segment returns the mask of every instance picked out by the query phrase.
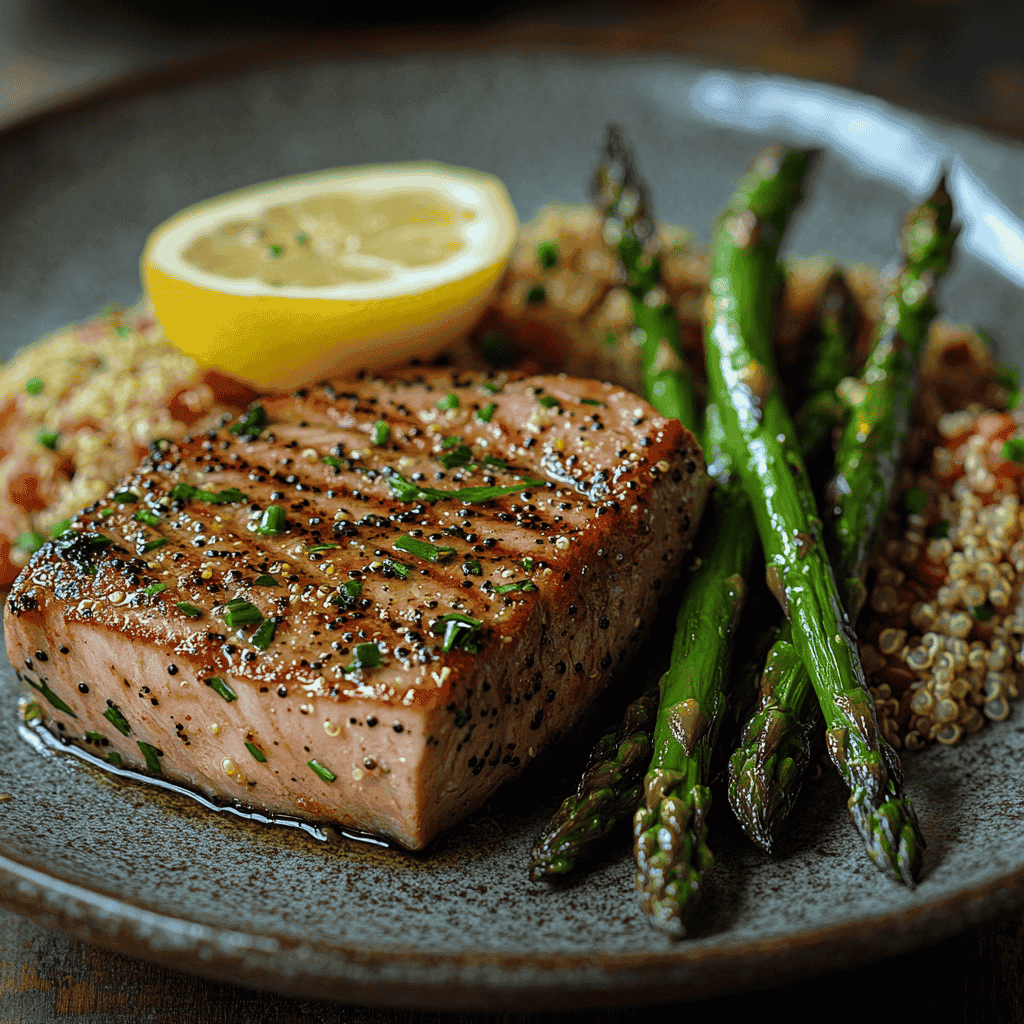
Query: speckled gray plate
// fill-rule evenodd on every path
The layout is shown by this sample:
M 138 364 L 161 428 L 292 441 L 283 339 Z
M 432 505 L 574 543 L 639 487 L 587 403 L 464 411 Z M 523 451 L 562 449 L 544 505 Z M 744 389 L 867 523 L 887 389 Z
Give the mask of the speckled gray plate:
M 191 971 L 287 992 L 378 1004 L 510 1009 L 698 998 L 734 988 L 771 984 L 908 950 L 1024 905 L 1024 732 L 1018 715 L 957 750 L 934 749 L 907 759 L 908 779 L 929 842 L 923 881 L 914 892 L 889 883 L 866 861 L 833 780 L 810 787 L 780 858 L 769 861 L 744 844 L 721 811 L 711 819 L 716 865 L 693 939 L 675 944 L 647 925 L 634 897 L 627 844 L 620 843 L 576 882 L 554 889 L 528 883 L 525 868 L 530 839 L 564 792 L 569 769 L 559 762 L 536 766 L 431 854 L 419 857 L 345 842 L 326 844 L 299 832 L 231 818 L 101 772 L 64 754 L 41 756 L 18 736 L 13 675 L 8 669 L 0 681 L 0 901 L 15 911 L 98 944 Z M 1 348 L 6 352 L 63 323 L 138 296 L 137 257 L 149 228 L 189 202 L 247 183 L 326 166 L 431 157 L 492 171 L 504 178 L 523 217 L 545 200 L 583 201 L 604 124 L 611 118 L 626 127 L 654 193 L 657 217 L 693 226 L 703 236 L 751 154 L 768 138 L 825 145 L 829 150 L 791 240 L 793 250 L 881 262 L 889 257 L 900 215 L 946 165 L 965 226 L 958 262 L 943 291 L 947 311 L 984 327 L 1008 359 L 1021 363 L 1024 316 L 1024 148 L 967 130 L 920 119 L 860 97 L 804 83 L 710 70 L 669 60 L 491 52 L 342 59 L 318 54 L 251 69 L 229 64 L 213 78 L 135 84 L 82 106 L 36 119 L 0 135 Z

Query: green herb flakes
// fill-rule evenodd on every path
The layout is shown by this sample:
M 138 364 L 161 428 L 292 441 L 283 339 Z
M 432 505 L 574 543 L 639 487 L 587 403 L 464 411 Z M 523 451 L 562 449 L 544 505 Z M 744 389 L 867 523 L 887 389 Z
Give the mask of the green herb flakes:
M 485 423 L 490 423 L 497 405 L 493 402 L 476 411 L 476 415 L 477 419 Z
M 144 554 L 162 547 L 170 542 L 168 538 L 164 537 L 160 537 L 145 543 L 142 549 Z
M 286 525 L 286 512 L 283 506 L 277 505 L 270 505 L 263 513 L 255 532 L 261 535 L 278 535 L 284 532 Z
M 59 438 L 59 434 L 54 431 L 40 430 L 36 436 L 37 442 L 42 446 L 50 450 L 55 450 L 57 446 Z
M 73 522 L 69 519 L 58 521 L 51 529 L 51 538 L 55 539 L 70 531 Z
M 259 574 L 253 581 L 253 586 L 270 586 L 277 587 L 281 586 L 280 582 L 272 575 L 268 574 Z
M 243 419 L 229 428 L 230 433 L 239 435 L 242 440 L 251 441 L 258 437 L 267 424 L 267 417 L 264 407 L 255 404 L 247 413 Z
M 226 603 L 223 618 L 227 626 L 232 629 L 239 628 L 243 626 L 257 624 L 263 622 L 263 617 L 256 606 L 243 599 L 234 599 Z
M 44 381 L 38 376 L 30 376 L 25 383 L 25 389 L 27 393 L 34 396 L 40 394 L 44 388 Z
M 329 602 L 338 606 L 343 610 L 353 608 L 361 595 L 362 589 L 362 585 L 360 581 L 356 580 L 348 580 L 341 584 L 339 591 Z
M 1024 438 L 1019 437 L 1015 437 L 1007 440 L 1003 443 L 1000 452 L 1002 459 L 1009 461 L 1024 461 Z
M 219 492 L 206 491 L 180 482 L 171 491 L 169 496 L 173 500 L 197 500 L 212 504 L 221 504 L 247 501 L 245 494 L 236 488 L 229 488 Z
M 442 616 L 431 625 L 431 633 L 443 634 L 442 647 L 445 652 L 460 650 L 474 654 L 480 651 L 480 632 L 482 621 L 457 612 L 453 612 Z
M 245 744 L 246 748 L 256 761 L 260 763 L 266 763 L 267 759 L 261 750 L 254 744 L 246 740 Z
M 460 401 L 456 393 L 451 392 L 436 403 L 436 408 L 442 411 L 453 410 L 460 408 Z
M 546 298 L 546 292 L 543 286 L 539 285 L 533 285 L 528 291 L 526 295 L 526 301 L 530 304 L 538 304 L 544 302 Z
M 143 593 L 148 596 L 156 596 L 168 589 L 168 584 L 164 583 L 155 583 L 143 589 Z
M 399 500 L 407 502 L 432 502 L 440 500 L 458 500 L 468 504 L 484 502 L 503 496 L 515 493 L 529 487 L 538 487 L 545 486 L 545 481 L 531 478 L 524 480 L 517 484 L 505 486 L 493 486 L 469 487 L 446 490 L 420 486 L 407 480 L 395 471 L 389 468 L 385 472 L 389 484 L 394 494 Z
M 162 521 L 159 516 L 147 509 L 140 509 L 133 514 L 132 519 L 152 527 L 160 526 Z
M 129 490 L 116 492 L 113 496 L 113 500 L 123 504 L 134 503 L 138 501 L 138 495 Z
M 538 244 L 536 251 L 538 260 L 542 268 L 548 270 L 554 268 L 558 261 L 558 249 L 556 241 L 552 240 L 546 240 Z
M 354 652 L 354 667 L 363 668 L 376 668 L 380 666 L 382 662 L 380 650 L 376 643 L 369 642 L 356 645 Z
M 319 761 L 314 758 L 306 763 L 316 775 L 324 781 L 331 784 L 338 777 Z
M 234 702 L 237 698 L 237 693 L 220 677 L 213 677 L 206 680 L 206 684 L 217 693 L 227 702 Z
M 535 591 L 538 589 L 536 585 L 530 581 L 526 580 L 520 580 L 507 584 L 499 585 L 494 587 L 494 593 L 501 595 L 518 591 L 526 593 Z
M 947 537 L 952 524 L 949 519 L 944 519 L 927 527 L 926 536 L 932 539 L 942 539 Z
M 65 713 L 76 719 L 77 717 L 73 710 L 44 683 L 37 682 L 26 676 L 25 681 L 34 689 L 38 692 L 57 710 Z
M 336 456 L 329 455 L 322 458 L 322 462 L 327 465 L 340 470 L 340 469 L 344 468 L 344 464 L 342 460 Z
M 390 426 L 383 420 L 378 420 L 373 425 L 372 439 L 374 444 L 380 446 L 387 444 L 390 438 Z
M 198 619 L 203 615 L 202 610 L 187 602 L 182 601 L 177 603 L 175 607 L 180 611 L 188 618 L 194 620 Z
M 414 537 L 407 535 L 397 539 L 393 546 L 398 550 L 404 551 L 434 563 L 443 563 L 455 556 L 456 552 L 454 548 L 437 546 L 432 543 L 420 540 Z
M 559 407 L 559 402 L 554 396 L 548 395 L 544 395 L 537 398 L 538 404 L 545 408 L 551 409 L 549 408 Z
M 121 767 L 123 764 L 123 760 L 120 754 L 116 751 L 112 751 L 107 754 L 107 761 L 112 765 L 116 767 Z
M 473 460 L 473 454 L 471 449 L 466 445 L 460 444 L 448 452 L 439 456 L 437 461 L 447 469 L 452 469 L 467 465 Z
M 119 732 L 126 736 L 130 734 L 132 730 L 129 724 L 122 714 L 119 708 L 115 705 L 110 705 L 103 713 L 103 717 L 109 721 Z
M 463 575 L 467 576 L 471 575 L 482 576 L 482 566 L 480 561 L 476 559 L 472 559 L 466 558 L 461 565 Z
M 162 774 L 162 771 L 159 759 L 162 755 L 162 751 L 143 741 L 139 740 L 137 744 L 144 757 L 146 764 L 148 770 L 155 774 Z
M 251 642 L 253 646 L 262 651 L 266 651 L 269 647 L 274 638 L 276 630 L 276 622 L 272 619 L 268 618 L 263 620 L 260 625 L 251 638 Z
M 991 620 L 994 614 L 993 609 L 985 604 L 973 606 L 973 617 L 980 622 L 987 622 Z

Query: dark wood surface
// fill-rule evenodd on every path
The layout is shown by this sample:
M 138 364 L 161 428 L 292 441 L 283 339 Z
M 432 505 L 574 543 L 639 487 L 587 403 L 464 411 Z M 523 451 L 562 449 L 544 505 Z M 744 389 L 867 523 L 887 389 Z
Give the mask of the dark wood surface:
M 415 45 L 442 38 L 466 47 L 498 34 L 512 42 L 592 48 L 603 51 L 679 53 L 733 66 L 790 74 L 865 91 L 919 109 L 1019 137 L 1024 134 L 1024 22 L 1020 1 L 998 3 L 926 0 L 894 3 L 703 0 L 696 2 L 509 4 L 475 7 L 473 16 L 442 6 L 416 24 L 377 23 L 345 24 L 332 4 L 294 5 L 303 14 L 284 28 L 328 28 L 358 46 L 383 38 Z M 1024 1022 L 1024 918 L 996 923 L 933 946 L 853 972 L 836 963 L 834 973 L 767 992 L 731 994 L 709 1002 L 600 1012 L 492 1016 L 360 1007 L 277 996 L 174 971 L 94 948 L 0 910 L 0 1024 L 167 1022 L 282 1024 L 335 1021 L 350 1024 L 400 1024 L 435 1021 L 626 1021 L 700 1014 L 706 1021 L 757 1020 L 770 1010 L 837 1021 L 875 1019 L 981 1022 Z M 180 38 L 183 28 L 174 4 L 79 3 L 67 5 L 107 30 L 166 40 Z M 277 15 L 253 13 L 245 32 L 257 40 L 281 30 L 281 5 L 274 5 Z M 202 30 L 203 5 L 183 4 L 194 26 Z M 225 13 L 207 5 L 222 38 Z M 37 4 L 51 16 L 60 3 Z

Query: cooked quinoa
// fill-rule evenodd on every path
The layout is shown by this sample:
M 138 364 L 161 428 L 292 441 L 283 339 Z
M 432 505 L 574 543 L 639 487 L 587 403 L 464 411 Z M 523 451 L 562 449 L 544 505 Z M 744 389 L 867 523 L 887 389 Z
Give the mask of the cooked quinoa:
M 907 442 L 895 506 L 886 519 L 868 583 L 870 597 L 857 625 L 862 659 L 883 733 L 893 746 L 916 751 L 932 740 L 955 745 L 990 721 L 1004 720 L 1021 689 L 1024 596 L 1018 579 L 1024 578 L 1024 416 L 1007 409 L 1012 393 L 976 332 L 941 322 L 934 323 L 922 365 L 914 425 Z M 7 585 L 41 536 L 108 492 L 158 438 L 179 439 L 204 418 L 243 408 L 253 395 L 208 372 L 170 345 L 147 310 L 112 310 L 55 334 L 22 351 L 0 371 L 0 394 L 7 396 L 0 419 L 0 558 Z M 548 206 L 523 227 L 510 266 L 481 323 L 471 336 L 452 346 L 448 358 L 467 367 L 494 366 L 599 377 L 638 390 L 642 338 L 634 336 L 630 295 L 597 213 L 589 207 Z M 702 315 L 707 294 L 710 257 L 683 228 L 659 228 L 664 294 L 676 309 L 683 349 L 702 390 Z M 818 316 L 822 290 L 837 263 L 821 258 L 791 260 L 775 337 L 782 380 L 801 357 L 800 343 Z M 875 269 L 845 265 L 841 270 L 865 317 L 856 348 L 865 355 L 886 285 Z M 1020 436 L 1021 455 L 1006 458 L 1003 445 Z
M 136 465 L 156 438 L 179 439 L 200 419 L 245 402 L 249 395 L 223 386 L 216 376 L 199 371 L 194 361 L 171 346 L 145 308 L 113 309 L 53 334 L 18 352 L 0 372 L 0 584 L 8 586 L 31 553 L 56 526 L 107 493 L 112 484 Z

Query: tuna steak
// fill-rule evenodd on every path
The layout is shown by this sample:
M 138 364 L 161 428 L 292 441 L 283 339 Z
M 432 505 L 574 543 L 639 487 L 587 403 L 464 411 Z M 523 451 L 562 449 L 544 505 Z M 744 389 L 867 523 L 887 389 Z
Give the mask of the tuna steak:
M 156 449 L 136 471 L 35 554 L 12 588 L 5 615 L 7 651 L 52 731 L 117 763 L 166 776 L 222 802 L 369 831 L 416 850 L 476 808 L 550 741 L 571 726 L 634 652 L 656 610 L 657 594 L 675 579 L 701 515 L 708 483 L 701 451 L 690 433 L 621 387 L 562 376 L 509 379 L 433 370 L 407 377 L 343 382 L 265 398 L 245 415 L 200 436 Z

